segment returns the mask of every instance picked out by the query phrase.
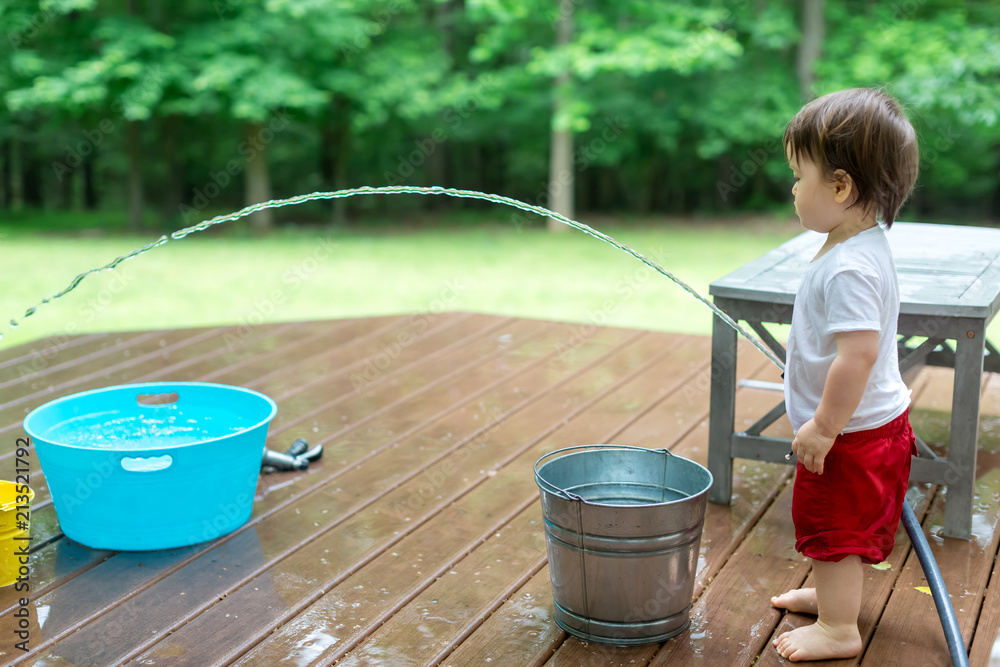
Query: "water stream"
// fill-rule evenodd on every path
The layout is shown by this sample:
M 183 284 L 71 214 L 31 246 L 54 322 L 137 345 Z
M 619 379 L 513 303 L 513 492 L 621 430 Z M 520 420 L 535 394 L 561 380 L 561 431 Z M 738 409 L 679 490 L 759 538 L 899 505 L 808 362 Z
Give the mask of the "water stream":
M 393 194 L 445 195 L 461 198 L 481 199 L 509 206 L 545 217 L 552 218 L 607 243 L 632 256 L 672 281 L 709 308 L 720 318 L 750 342 L 778 367 L 783 369 L 783 363 L 763 342 L 747 331 L 695 289 L 666 269 L 628 246 L 589 226 L 539 206 L 502 196 L 475 191 L 439 187 L 397 186 L 371 187 L 366 186 L 329 192 L 316 192 L 289 198 L 272 200 L 252 205 L 230 214 L 218 216 L 191 226 L 174 231 L 113 260 L 105 265 L 94 267 L 76 276 L 66 287 L 25 310 L 22 320 L 31 316 L 41 307 L 72 292 L 88 275 L 105 271 L 113 270 L 123 262 L 143 254 L 172 241 L 176 241 L 219 224 L 237 220 L 258 211 L 303 203 L 309 201 L 344 198 L 358 195 Z M 12 318 L 9 325 L 15 329 L 21 322 Z

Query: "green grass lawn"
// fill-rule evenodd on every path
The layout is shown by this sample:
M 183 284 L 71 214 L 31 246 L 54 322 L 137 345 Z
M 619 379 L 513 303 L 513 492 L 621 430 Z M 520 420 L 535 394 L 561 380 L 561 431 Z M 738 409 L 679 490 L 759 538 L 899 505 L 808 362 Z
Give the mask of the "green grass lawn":
M 710 334 L 711 312 L 678 287 L 619 250 L 575 230 L 557 234 L 534 228 L 517 231 L 512 226 L 484 221 L 478 224 L 380 227 L 375 232 L 356 229 L 322 230 L 282 230 L 263 240 L 213 232 L 171 242 L 112 270 L 91 275 L 72 293 L 39 308 L 35 315 L 22 321 L 23 311 L 68 285 L 75 276 L 157 238 L 73 236 L 1 229 L 3 288 L 0 298 L 0 318 L 22 320 L 17 330 L 5 327 L 0 349 L 52 335 L 80 332 L 116 331 L 335 318 L 434 311 L 468 311 L 699 334 Z M 801 232 L 795 221 L 765 218 L 739 221 L 646 221 L 630 224 L 593 220 L 589 224 L 647 255 L 704 293 L 709 283 Z

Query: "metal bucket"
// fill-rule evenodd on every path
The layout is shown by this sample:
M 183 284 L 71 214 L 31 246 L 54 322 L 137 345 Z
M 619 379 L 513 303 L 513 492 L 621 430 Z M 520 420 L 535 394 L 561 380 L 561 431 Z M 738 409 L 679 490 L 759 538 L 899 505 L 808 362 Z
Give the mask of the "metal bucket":
M 625 645 L 662 642 L 682 632 L 688 625 L 708 492 L 713 479 L 705 467 L 667 451 L 616 445 L 591 445 L 559 449 L 539 458 L 534 467 L 535 480 L 540 489 L 557 626 L 583 640 Z

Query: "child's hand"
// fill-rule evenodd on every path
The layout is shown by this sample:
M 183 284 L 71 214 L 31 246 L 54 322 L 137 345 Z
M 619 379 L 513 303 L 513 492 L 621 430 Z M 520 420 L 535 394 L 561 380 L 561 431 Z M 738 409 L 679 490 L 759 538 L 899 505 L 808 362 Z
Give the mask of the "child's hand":
M 824 433 L 816 423 L 814 419 L 809 419 L 799 430 L 792 443 L 792 450 L 800 462 L 811 472 L 817 474 L 823 474 L 824 460 L 834 443 L 836 436 L 831 437 Z

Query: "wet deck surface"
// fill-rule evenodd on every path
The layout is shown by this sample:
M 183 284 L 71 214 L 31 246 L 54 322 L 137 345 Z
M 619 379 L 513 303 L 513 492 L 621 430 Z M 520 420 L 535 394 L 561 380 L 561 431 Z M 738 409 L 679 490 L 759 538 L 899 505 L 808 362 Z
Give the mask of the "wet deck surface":
M 20 593 L 12 586 L 0 590 L 0 664 L 49 665 L 596 665 L 772 665 L 784 663 L 769 646 L 773 635 L 810 619 L 771 608 L 769 596 L 809 582 L 809 564 L 795 552 L 790 512 L 792 468 L 737 460 L 732 506 L 708 505 L 690 629 L 662 645 L 622 648 L 578 641 L 556 628 L 533 462 L 558 447 L 605 442 L 669 449 L 706 463 L 710 338 L 457 313 L 258 326 L 97 335 L 40 342 L 0 351 L 0 438 L 4 479 L 13 479 L 15 447 L 25 412 L 53 398 L 100 386 L 155 380 L 208 381 L 251 387 L 276 399 L 280 410 L 270 428 L 269 447 L 282 451 L 298 436 L 326 445 L 324 458 L 304 472 L 261 475 L 250 521 L 232 535 L 181 550 L 125 553 L 88 549 L 62 536 L 38 460 L 30 459 L 34 500 L 27 653 L 15 647 Z M 949 586 L 973 665 L 1000 665 L 1000 579 L 995 562 L 1000 518 L 1000 378 L 987 374 L 983 389 L 974 538 L 968 543 L 939 537 L 946 491 L 926 484 L 913 486 L 910 494 Z M 902 529 L 888 570 L 868 569 L 862 621 L 865 649 L 861 658 L 826 665 L 949 665 L 947 646 L 920 568 Z M 946 438 L 951 397 L 950 371 L 926 368 L 914 379 L 914 428 L 932 445 Z M 740 388 L 736 418 L 748 425 L 782 398 L 770 390 Z M 777 369 L 747 345 L 740 354 L 739 377 L 779 382 Z M 767 433 L 788 435 L 784 420 Z

